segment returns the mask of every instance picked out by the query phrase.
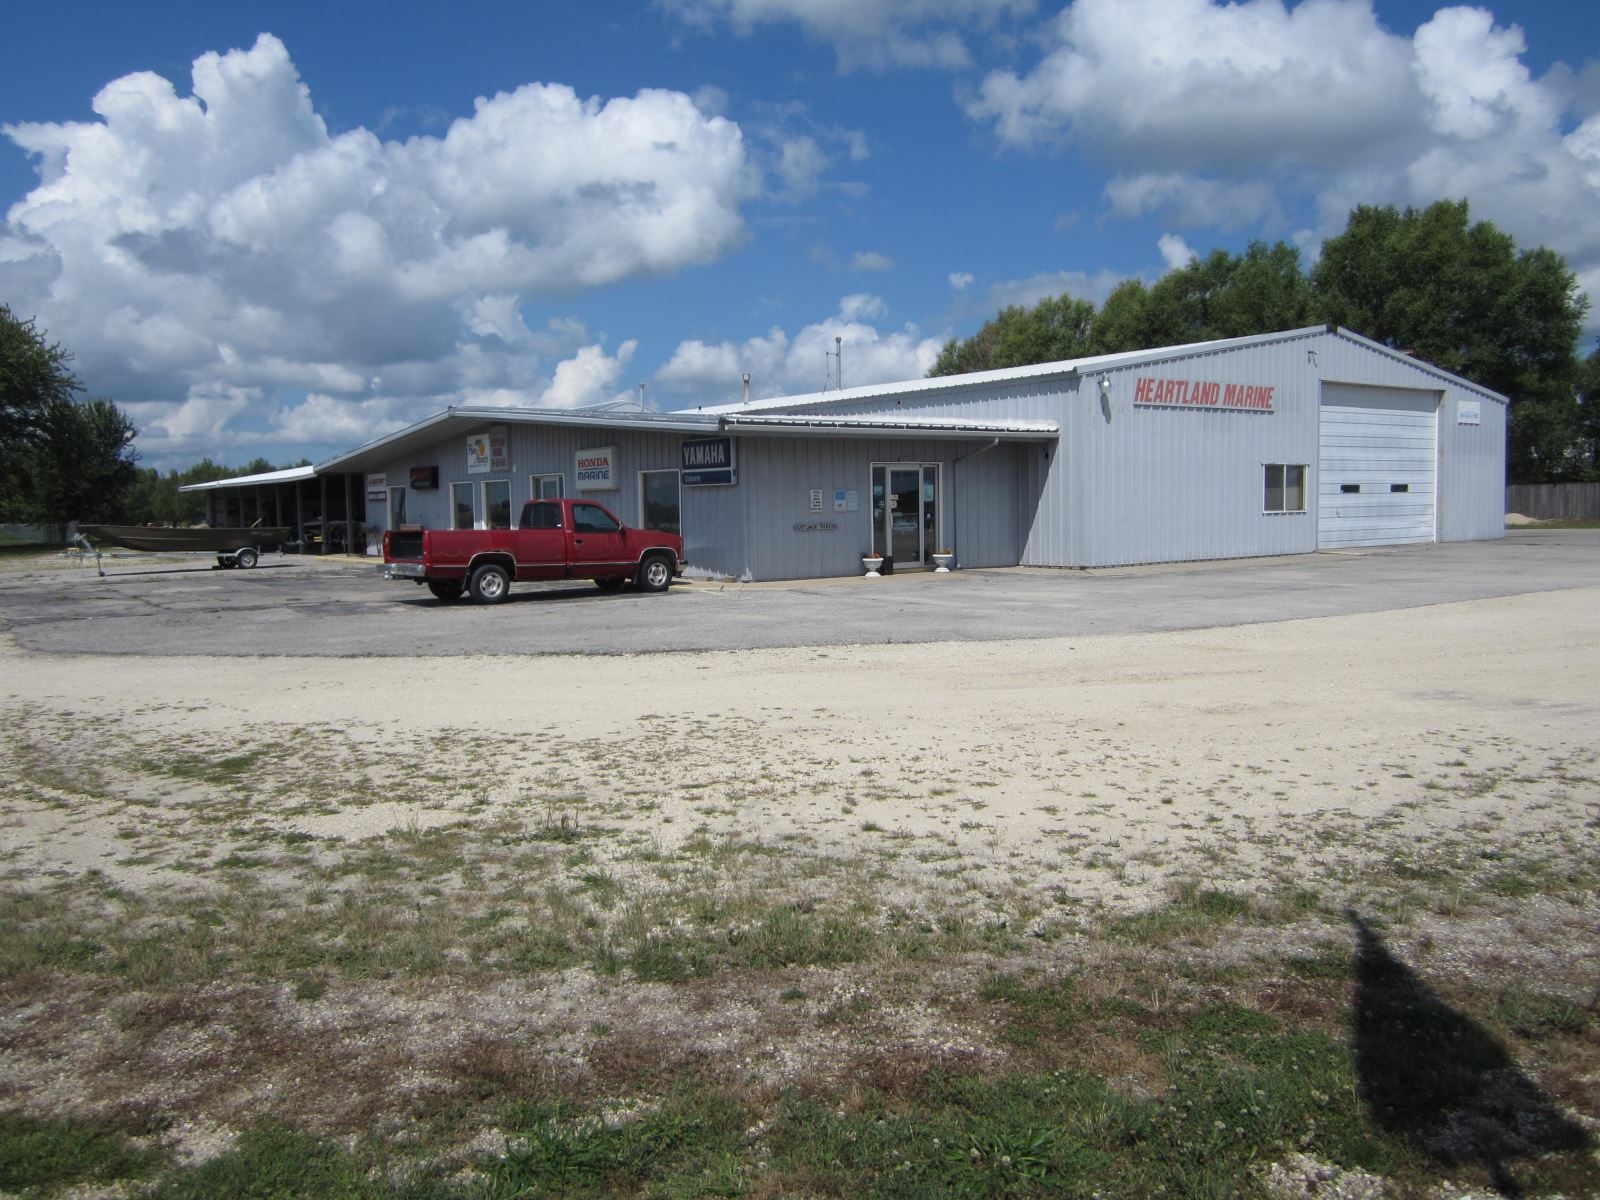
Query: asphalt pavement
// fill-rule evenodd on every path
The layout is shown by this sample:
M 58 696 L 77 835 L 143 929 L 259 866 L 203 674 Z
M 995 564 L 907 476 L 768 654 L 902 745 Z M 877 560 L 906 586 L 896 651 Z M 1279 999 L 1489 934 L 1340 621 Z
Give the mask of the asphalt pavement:
M 666 595 L 599 592 L 590 582 L 516 586 L 506 604 L 440 603 L 414 584 L 381 580 L 376 562 L 267 555 L 254 570 L 216 570 L 207 557 L 176 561 L 129 554 L 80 566 L 53 559 L 35 569 L 13 562 L 0 572 L 0 623 L 25 649 L 54 653 L 159 655 L 400 656 L 603 654 L 1132 634 L 1372 612 L 1568 588 L 1600 587 L 1600 530 L 1511 530 L 1503 540 L 1326 552 L 1301 556 L 1087 571 L 1010 569 L 766 584 L 678 581 Z

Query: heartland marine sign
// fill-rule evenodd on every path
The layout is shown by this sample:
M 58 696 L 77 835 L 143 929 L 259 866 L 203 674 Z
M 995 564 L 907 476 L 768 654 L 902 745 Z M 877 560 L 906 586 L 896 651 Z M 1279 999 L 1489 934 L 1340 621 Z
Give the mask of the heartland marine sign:
M 1161 379 L 1150 377 L 1138 377 L 1134 387 L 1134 405 L 1139 406 L 1156 406 L 1260 411 L 1274 411 L 1274 387 L 1195 380 Z

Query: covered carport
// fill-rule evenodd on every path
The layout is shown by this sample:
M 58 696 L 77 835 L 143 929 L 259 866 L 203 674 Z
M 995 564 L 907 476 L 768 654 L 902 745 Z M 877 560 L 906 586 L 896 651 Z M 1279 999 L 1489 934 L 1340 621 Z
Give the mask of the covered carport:
M 179 491 L 203 496 L 206 506 L 206 523 L 216 528 L 237 528 L 254 526 L 286 526 L 293 531 L 288 549 L 317 554 L 366 552 L 365 495 L 362 476 L 345 473 L 319 474 L 314 466 L 308 465 L 184 486 Z

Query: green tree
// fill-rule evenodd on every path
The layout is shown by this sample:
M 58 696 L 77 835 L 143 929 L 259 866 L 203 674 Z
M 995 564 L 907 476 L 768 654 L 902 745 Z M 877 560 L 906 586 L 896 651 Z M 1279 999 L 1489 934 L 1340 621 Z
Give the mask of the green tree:
M 25 492 L 22 476 L 25 459 L 47 435 L 47 423 L 54 404 L 69 403 L 81 387 L 68 368 L 70 357 L 60 346 L 47 342 L 32 320 L 20 320 L 7 305 L 0 304 L 0 515 L 19 519 Z
M 42 436 L 20 456 L 22 492 L 19 503 L 20 515 L 29 522 L 56 526 L 64 533 L 68 521 L 116 521 L 122 519 L 138 475 L 132 444 L 136 431 L 123 412 L 109 400 L 99 399 L 82 402 L 60 399 L 51 404 L 45 418 Z
M 1577 443 L 1584 476 L 1591 480 L 1600 479 L 1600 345 L 1580 365 L 1578 372 L 1578 396 Z
M 1588 303 L 1562 256 L 1543 248 L 1518 252 L 1513 239 L 1488 222 L 1471 223 L 1467 201 L 1441 201 L 1424 209 L 1362 206 L 1351 212 L 1345 232 L 1327 241 L 1312 278 L 1318 316 L 1466 377 L 1511 399 L 1507 471 L 1515 482 L 1543 482 L 1571 478 L 1583 468 L 1574 451 L 1579 429 L 1577 345 Z
M 1282 241 L 1270 246 L 1255 241 L 1238 257 L 1220 249 L 1164 276 L 1150 288 L 1143 315 L 1144 347 L 1175 345 L 1293 329 L 1310 323 L 1311 284 L 1302 270 L 1298 250 Z
M 940 376 L 1066 360 L 1090 353 L 1091 337 L 1096 313 L 1092 302 L 1064 296 L 1045 298 L 1030 309 L 1009 305 L 971 337 L 963 341 L 952 339 L 945 344 L 929 375 Z

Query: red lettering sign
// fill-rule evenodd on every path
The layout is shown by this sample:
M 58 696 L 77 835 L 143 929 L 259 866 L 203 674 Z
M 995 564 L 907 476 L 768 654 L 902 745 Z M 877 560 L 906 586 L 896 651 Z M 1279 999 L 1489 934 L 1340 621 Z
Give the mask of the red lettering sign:
M 1134 385 L 1133 403 L 1137 406 L 1151 406 L 1224 409 L 1272 412 L 1275 407 L 1275 389 L 1271 386 L 1230 383 L 1203 380 L 1161 379 L 1153 377 L 1136 377 Z

